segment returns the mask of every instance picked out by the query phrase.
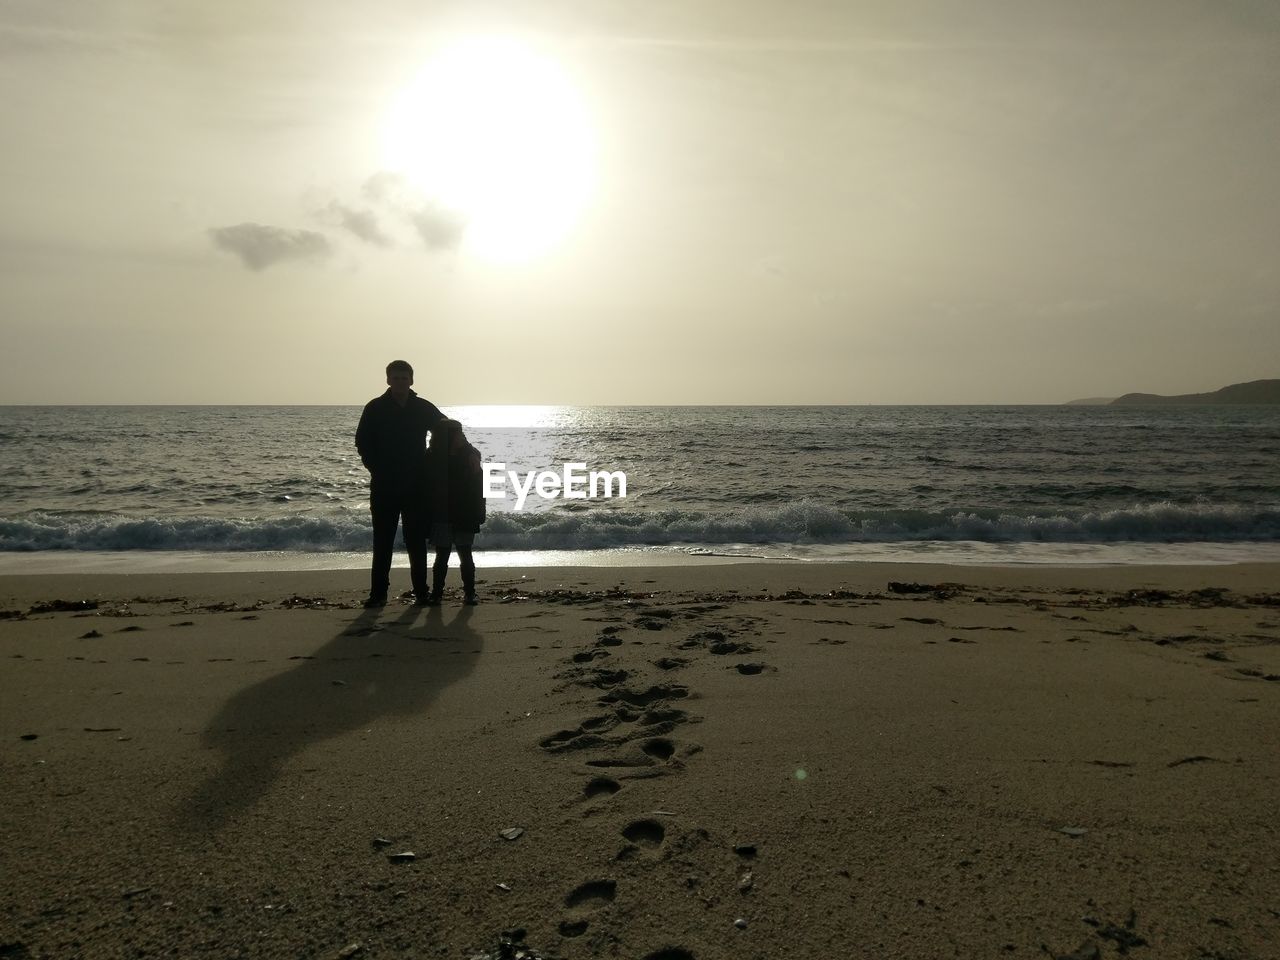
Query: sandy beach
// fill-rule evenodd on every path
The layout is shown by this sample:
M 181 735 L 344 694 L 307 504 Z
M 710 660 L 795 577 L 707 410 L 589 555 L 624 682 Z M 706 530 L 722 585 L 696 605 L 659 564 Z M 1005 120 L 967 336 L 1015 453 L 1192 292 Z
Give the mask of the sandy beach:
M 0 577 L 0 770 L 0 957 L 531 957 L 725 960 L 731 958 L 1135 957 L 1252 960 L 1280 957 L 1280 752 L 1280 569 L 1273 565 L 1049 569 L 867 564 L 746 564 L 699 567 L 481 570 L 480 607 L 460 607 L 455 572 L 444 608 L 361 610 L 365 571 Z

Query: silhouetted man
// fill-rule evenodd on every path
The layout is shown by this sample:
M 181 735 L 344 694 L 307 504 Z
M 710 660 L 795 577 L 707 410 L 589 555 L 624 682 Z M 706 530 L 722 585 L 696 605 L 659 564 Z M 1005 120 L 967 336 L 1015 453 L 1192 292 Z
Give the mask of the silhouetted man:
M 395 360 L 386 367 L 388 390 L 365 405 L 354 440 L 364 465 L 370 474 L 370 503 L 374 538 L 370 593 L 365 607 L 381 606 L 387 599 L 396 528 L 403 521 L 403 539 L 409 558 L 412 585 L 417 603 L 424 604 L 431 594 L 427 584 L 426 545 L 428 523 L 426 488 L 426 437 L 445 417 L 438 408 L 412 391 L 413 369 L 407 361 Z

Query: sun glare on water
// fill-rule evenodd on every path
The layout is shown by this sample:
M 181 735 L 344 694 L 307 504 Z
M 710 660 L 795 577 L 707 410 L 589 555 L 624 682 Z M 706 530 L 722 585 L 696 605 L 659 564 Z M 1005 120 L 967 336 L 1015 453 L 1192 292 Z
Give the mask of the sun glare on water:
M 389 111 L 384 128 L 384 166 L 402 176 L 428 200 L 458 215 L 466 223 L 462 249 L 490 260 L 525 261 L 550 251 L 569 234 L 589 200 L 595 184 L 595 147 L 592 127 L 577 88 L 560 64 L 519 39 L 499 37 L 458 38 L 435 52 L 412 83 L 401 92 Z

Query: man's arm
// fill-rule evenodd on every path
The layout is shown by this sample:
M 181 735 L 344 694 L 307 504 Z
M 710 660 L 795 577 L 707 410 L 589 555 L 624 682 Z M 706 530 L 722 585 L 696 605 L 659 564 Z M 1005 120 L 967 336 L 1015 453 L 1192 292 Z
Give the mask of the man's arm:
M 372 472 L 371 462 L 374 454 L 375 430 L 373 424 L 373 415 L 371 411 L 372 404 L 367 404 L 364 408 L 358 425 L 355 437 L 355 444 L 363 464 L 368 471 Z

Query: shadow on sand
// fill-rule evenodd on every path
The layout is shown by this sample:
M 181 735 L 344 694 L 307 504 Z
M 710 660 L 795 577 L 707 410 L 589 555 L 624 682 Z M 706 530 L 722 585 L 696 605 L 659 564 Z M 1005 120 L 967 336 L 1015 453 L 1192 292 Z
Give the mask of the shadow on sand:
M 378 718 L 422 713 L 445 688 L 471 672 L 483 649 L 483 637 L 470 626 L 473 608 L 462 606 L 446 625 L 440 608 L 428 608 L 424 624 L 413 625 L 421 611 L 411 606 L 393 620 L 378 621 L 389 609 L 364 611 L 338 635 L 288 671 L 265 680 L 234 695 L 211 720 L 202 736 L 202 744 L 225 755 L 222 767 L 181 803 L 176 814 L 179 828 L 188 832 L 215 832 L 250 809 L 268 792 L 289 759 L 312 745 L 367 726 Z

